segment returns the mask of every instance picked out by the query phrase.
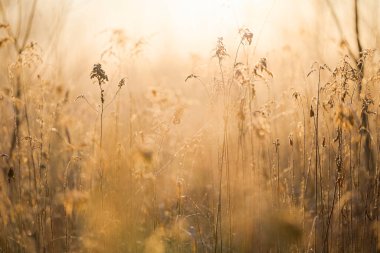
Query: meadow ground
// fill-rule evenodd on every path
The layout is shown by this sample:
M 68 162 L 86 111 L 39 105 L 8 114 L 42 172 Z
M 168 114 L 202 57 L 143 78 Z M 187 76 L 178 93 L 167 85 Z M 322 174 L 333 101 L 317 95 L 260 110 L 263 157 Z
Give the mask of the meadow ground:
M 380 6 L 376 0 L 339 2 L 334 0 L 303 2 L 298 0 L 278 1 L 255 1 L 237 6 L 239 20 L 259 27 L 240 26 L 232 31 L 225 24 L 233 23 L 228 11 L 233 2 L 221 1 L 193 2 L 165 0 L 166 5 L 145 1 L 143 6 L 131 1 L 103 3 L 99 1 L 18 1 L 0 0 L 0 170 L 0 252 L 143 252 L 148 253 L 179 252 L 378 252 L 380 248 L 379 202 L 380 198 L 380 88 L 379 21 Z M 128 20 L 130 27 L 113 28 L 121 12 L 120 22 Z M 157 34 L 143 31 L 154 25 Z

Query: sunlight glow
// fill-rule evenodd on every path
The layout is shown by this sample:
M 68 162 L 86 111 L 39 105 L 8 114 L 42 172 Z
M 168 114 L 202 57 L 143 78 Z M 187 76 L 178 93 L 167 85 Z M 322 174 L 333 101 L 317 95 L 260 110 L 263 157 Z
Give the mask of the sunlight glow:
M 91 28 L 97 28 L 92 32 L 97 33 L 104 28 L 115 27 L 125 29 L 126 33 L 135 36 L 152 36 L 159 37 L 159 43 L 173 43 L 175 47 L 205 49 L 206 46 L 209 50 L 216 38 L 221 36 L 228 37 L 234 34 L 236 35 L 239 28 L 245 27 L 249 27 L 253 30 L 263 26 L 265 21 L 273 6 L 274 0 L 238 0 L 234 1 L 230 0 L 194 0 L 190 1 L 186 0 L 165 0 L 157 1 L 151 0 L 129 1 L 112 0 L 101 3 L 94 1 L 87 2 L 83 0 L 74 0 L 81 14 L 78 18 L 83 19 L 83 15 L 88 16 L 88 19 L 95 19 L 92 13 L 105 12 L 106 19 L 96 17 Z

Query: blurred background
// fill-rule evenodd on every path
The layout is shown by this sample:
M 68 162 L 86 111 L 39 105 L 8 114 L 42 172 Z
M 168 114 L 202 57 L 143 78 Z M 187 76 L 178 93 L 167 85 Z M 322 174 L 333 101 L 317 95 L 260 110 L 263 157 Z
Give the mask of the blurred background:
M 37 42 L 41 48 L 43 56 L 50 62 L 50 68 L 67 76 L 80 75 L 81 68 L 99 60 L 104 52 L 117 40 L 130 47 L 125 50 L 133 50 L 133 45 L 137 45 L 141 48 L 132 53 L 140 56 L 122 60 L 137 64 L 144 61 L 143 70 L 130 69 L 132 73 L 149 71 L 161 80 L 162 76 L 156 72 L 168 74 L 202 69 L 206 69 L 210 63 L 217 37 L 224 37 L 228 50 L 234 51 L 239 43 L 238 29 L 249 28 L 253 34 L 254 48 L 249 54 L 264 56 L 271 59 L 272 68 L 281 67 L 292 67 L 296 72 L 299 67 L 307 68 L 315 61 L 334 64 L 336 57 L 348 54 L 348 47 L 357 55 L 354 2 L 325 0 L 321 1 L 302 1 L 298 0 L 278 1 L 241 0 L 237 1 L 218 0 L 200 1 L 172 1 L 168 0 L 158 1 L 95 1 L 75 0 L 55 2 L 40 0 L 36 3 L 36 8 L 29 40 Z M 375 48 L 379 42 L 379 3 L 375 0 L 364 0 L 359 2 L 359 14 L 360 38 L 364 48 Z M 2 10 L 13 32 L 24 33 L 26 25 L 33 2 L 11 1 L 4 0 Z M 120 35 L 115 35 L 114 31 L 119 31 Z M 290 62 L 284 66 L 283 61 Z M 342 41 L 347 41 L 347 46 Z
M 380 56 L 376 50 L 380 47 L 380 2 L 376 0 L 142 0 L 138 1 L 124 0 L 0 0 L 0 170 L 0 252 L 268 252 L 377 252 L 379 248 L 380 155 L 379 104 Z

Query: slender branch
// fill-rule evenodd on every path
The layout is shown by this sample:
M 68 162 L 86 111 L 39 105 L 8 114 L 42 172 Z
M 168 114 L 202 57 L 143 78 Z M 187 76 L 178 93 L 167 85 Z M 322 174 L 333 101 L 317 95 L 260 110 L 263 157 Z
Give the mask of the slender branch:
M 98 110 L 92 105 L 90 103 L 87 98 L 83 95 L 78 96 L 75 100 L 76 101 L 79 99 L 84 99 L 88 105 L 91 109 L 98 113 Z
M 352 49 L 347 41 L 346 37 L 344 34 L 342 26 L 332 4 L 330 0 L 326 0 L 327 6 L 328 6 L 335 23 L 341 38 L 341 39 L 345 44 L 348 51 L 349 55 L 355 62 L 357 61 L 356 58 L 357 58 L 354 53 Z
M 119 88 L 118 89 L 112 98 L 109 103 L 108 103 L 104 106 L 104 110 L 108 108 L 116 98 L 119 93 L 121 89 L 121 87 Z
M 358 1 L 359 0 L 355 0 L 354 2 L 355 16 L 355 24 L 356 40 L 359 53 L 359 55 L 362 51 L 362 45 L 360 39 L 360 35 L 359 18 Z
M 362 89 L 362 81 L 364 74 L 364 64 L 363 60 L 359 59 L 361 58 L 362 46 L 360 39 L 359 17 L 358 6 L 358 0 L 354 0 L 354 4 L 355 20 L 355 27 L 356 41 L 359 55 L 357 59 L 356 60 L 357 67 L 359 71 L 358 73 L 359 75 L 358 85 L 358 89 L 359 99 Z
M 34 0 L 33 2 L 31 11 L 28 19 L 26 32 L 21 46 L 21 50 L 23 50 L 25 47 L 30 35 L 32 28 L 34 18 L 36 10 L 37 2 L 39 0 Z

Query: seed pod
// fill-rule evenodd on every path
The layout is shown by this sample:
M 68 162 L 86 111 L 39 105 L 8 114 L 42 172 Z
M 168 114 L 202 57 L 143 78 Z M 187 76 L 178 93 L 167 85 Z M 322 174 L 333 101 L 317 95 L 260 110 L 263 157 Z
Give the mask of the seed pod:
M 7 173 L 8 179 L 9 184 L 13 178 L 14 180 L 14 171 L 12 167 L 10 167 L 8 171 L 8 175 Z
M 292 146 L 293 146 L 293 138 L 291 134 L 289 137 L 289 145 Z
M 311 105 L 310 112 L 310 117 L 314 117 L 314 111 L 312 106 Z

